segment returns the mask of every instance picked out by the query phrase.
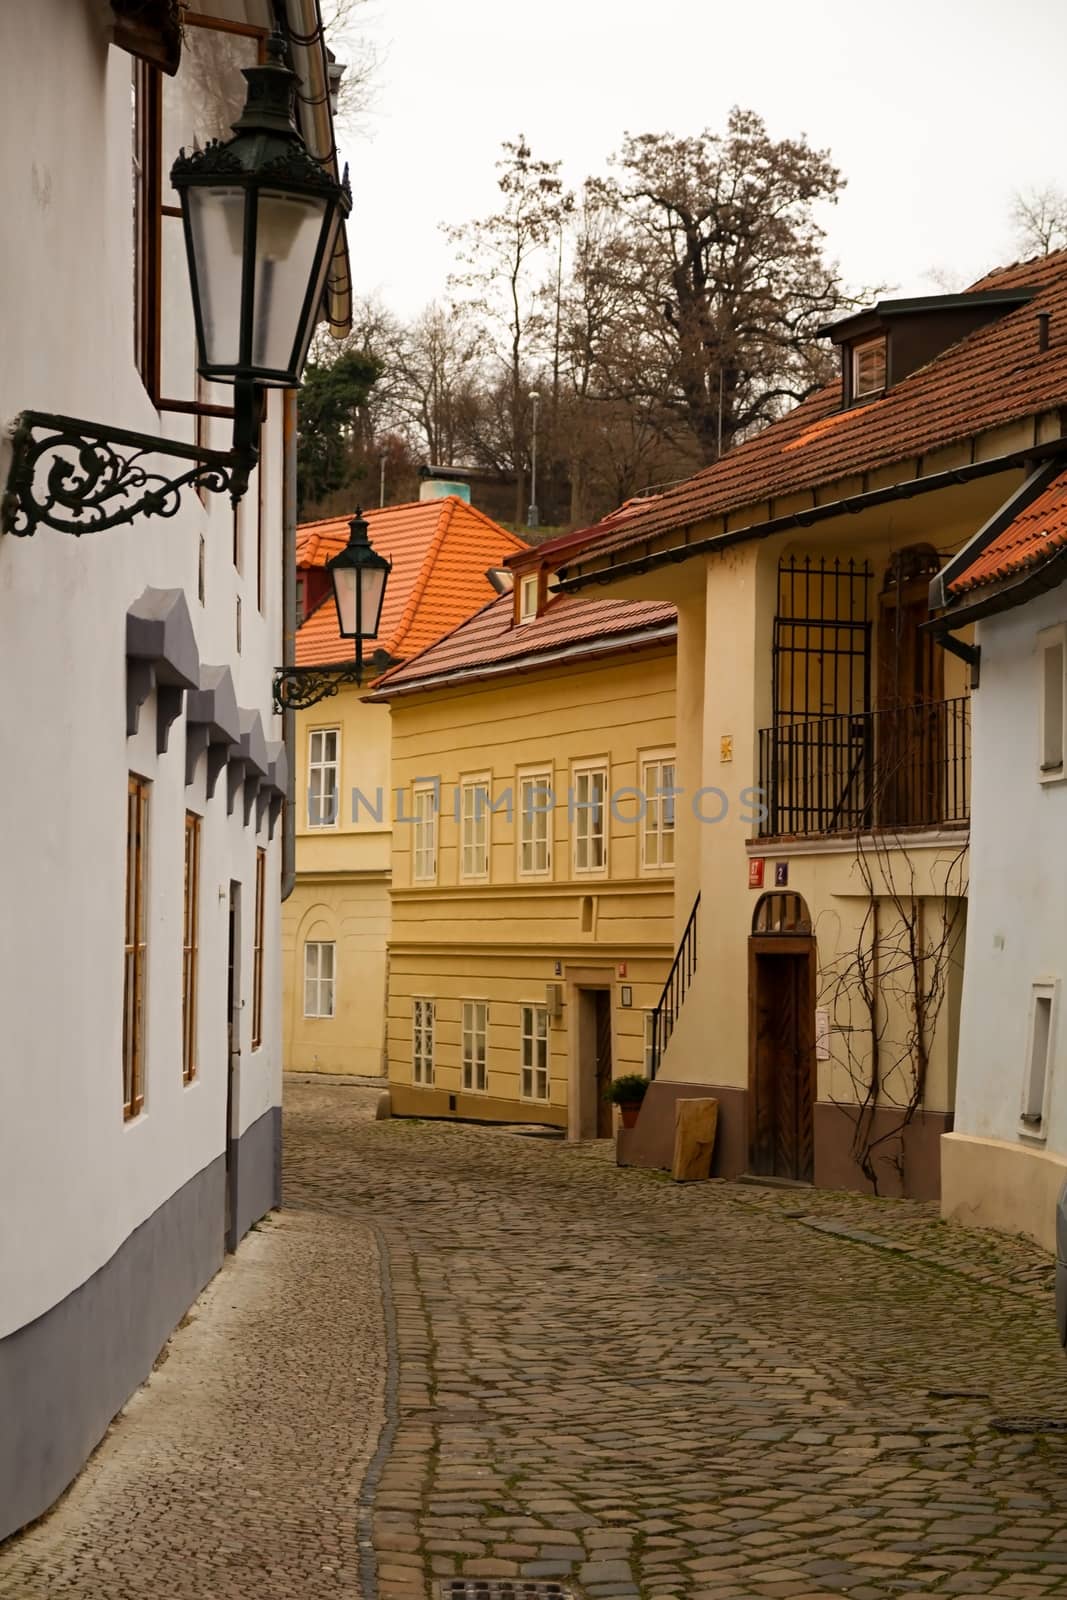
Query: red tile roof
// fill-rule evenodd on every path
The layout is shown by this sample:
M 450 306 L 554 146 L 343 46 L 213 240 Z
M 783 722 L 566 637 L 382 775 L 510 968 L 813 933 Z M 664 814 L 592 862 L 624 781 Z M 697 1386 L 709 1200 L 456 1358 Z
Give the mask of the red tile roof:
M 1067 472 L 1063 472 L 976 556 L 973 563 L 949 582 L 948 589 L 953 594 L 961 594 L 1011 577 L 1042 564 L 1067 546 Z
M 689 479 L 636 506 L 624 525 L 604 532 L 577 558 L 582 562 L 643 544 L 666 534 L 757 503 L 918 457 L 1011 421 L 1067 405 L 1067 250 L 996 271 L 972 286 L 973 290 L 1034 288 L 1034 299 L 965 337 L 895 385 L 879 400 L 842 411 L 839 381 L 820 390 L 783 418 Z M 1051 312 L 1050 348 L 1039 351 L 1035 320 L 1037 311 Z
M 374 648 L 401 660 L 409 658 L 466 619 L 494 593 L 484 573 L 525 547 L 521 540 L 456 496 L 366 511 L 373 548 L 393 562 L 386 588 L 379 634 Z M 296 635 L 296 658 L 298 665 L 323 665 L 352 659 L 353 642 L 341 638 L 331 595 L 302 624 Z M 347 516 L 300 525 L 297 531 L 297 568 L 322 566 L 345 546 L 349 533 Z
M 385 673 L 374 686 L 375 695 L 384 697 L 426 686 L 445 676 L 476 676 L 531 669 L 548 664 L 556 652 L 599 654 L 631 643 L 650 642 L 658 635 L 672 636 L 677 620 L 674 606 L 660 602 L 630 601 L 587 601 L 567 596 L 554 597 L 539 618 L 515 625 L 513 596 L 504 594 L 417 657 Z M 641 634 L 650 636 L 647 641 L 629 638 Z

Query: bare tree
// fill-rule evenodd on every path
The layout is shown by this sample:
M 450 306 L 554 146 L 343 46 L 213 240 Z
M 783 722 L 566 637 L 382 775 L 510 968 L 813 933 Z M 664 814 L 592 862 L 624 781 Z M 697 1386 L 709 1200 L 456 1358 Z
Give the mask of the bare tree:
M 321 0 L 323 30 L 329 53 L 344 68 L 337 89 L 336 125 L 343 131 L 353 133 L 361 131 L 373 106 L 382 62 L 381 50 L 369 31 L 374 19 L 371 0 Z
M 1017 247 L 1024 256 L 1045 255 L 1067 247 L 1067 192 L 1054 186 L 1017 191 L 1013 195 L 1011 219 L 1016 231 Z

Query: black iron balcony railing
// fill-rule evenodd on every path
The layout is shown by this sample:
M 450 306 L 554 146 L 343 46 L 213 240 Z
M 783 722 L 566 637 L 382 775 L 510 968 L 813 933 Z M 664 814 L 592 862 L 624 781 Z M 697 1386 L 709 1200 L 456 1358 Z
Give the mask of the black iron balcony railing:
M 698 892 L 684 932 L 659 1001 L 652 1015 L 650 1077 L 656 1078 L 662 1056 L 695 973 L 697 962 L 697 946 L 698 912 L 701 898 Z
M 915 704 L 863 713 L 848 713 L 800 723 L 785 723 L 759 732 L 759 782 L 766 814 L 758 829 L 759 836 L 815 836 L 847 832 L 965 824 L 969 819 L 970 773 L 970 697 L 964 696 L 952 700 Z

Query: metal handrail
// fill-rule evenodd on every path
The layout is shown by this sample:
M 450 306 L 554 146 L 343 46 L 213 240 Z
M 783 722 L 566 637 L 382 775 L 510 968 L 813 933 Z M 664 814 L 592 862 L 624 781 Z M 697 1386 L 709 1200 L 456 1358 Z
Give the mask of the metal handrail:
M 697 962 L 697 915 L 701 897 L 698 892 L 659 1001 L 652 1014 L 652 1026 L 650 1078 L 656 1078 L 662 1056 L 695 973 Z

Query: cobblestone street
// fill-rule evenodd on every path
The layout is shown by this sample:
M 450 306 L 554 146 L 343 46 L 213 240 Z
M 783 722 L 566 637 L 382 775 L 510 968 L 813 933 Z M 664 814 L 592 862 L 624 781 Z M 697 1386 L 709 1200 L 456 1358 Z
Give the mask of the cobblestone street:
M 999 1432 L 994 1418 L 1067 1418 L 1067 1367 L 1055 1341 L 1048 1260 L 1023 1243 L 942 1225 L 931 1206 L 714 1183 L 679 1188 L 660 1175 L 615 1169 L 609 1149 L 463 1126 L 370 1121 L 373 1091 L 297 1081 L 287 1085 L 286 1210 L 254 1233 L 199 1302 L 159 1367 L 56 1511 L 0 1553 L 3 1600 L 189 1595 L 250 1600 L 431 1596 L 443 1576 L 555 1579 L 585 1596 L 725 1600 L 1067 1595 L 1067 1435 Z

